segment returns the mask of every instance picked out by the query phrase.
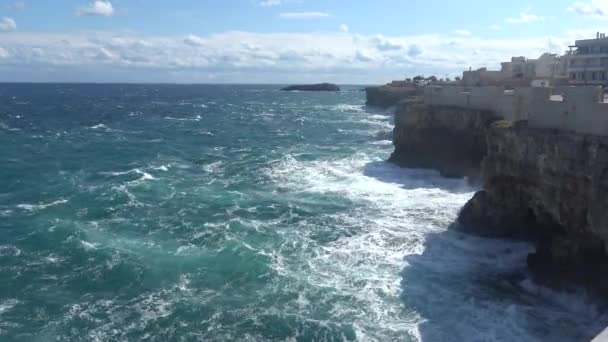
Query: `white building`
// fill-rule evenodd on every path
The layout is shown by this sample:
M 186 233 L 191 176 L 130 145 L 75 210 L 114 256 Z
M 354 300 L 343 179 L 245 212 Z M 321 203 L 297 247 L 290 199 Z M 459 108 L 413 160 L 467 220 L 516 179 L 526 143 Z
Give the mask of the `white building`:
M 575 45 L 571 46 L 565 57 L 568 61 L 567 70 L 570 84 L 608 85 L 608 38 L 602 33 L 597 33 L 596 38 L 592 39 L 579 40 L 575 41 Z

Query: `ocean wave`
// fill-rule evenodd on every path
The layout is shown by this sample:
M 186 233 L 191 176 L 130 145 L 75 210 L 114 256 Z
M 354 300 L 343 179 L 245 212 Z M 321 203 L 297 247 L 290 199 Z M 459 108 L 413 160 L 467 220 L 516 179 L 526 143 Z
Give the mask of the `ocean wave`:
M 152 167 L 153 170 L 163 171 L 165 172 L 169 171 L 169 169 L 171 166 L 171 164 L 166 164 L 168 165 L 163 165 L 156 167 Z
M 365 112 L 365 106 L 361 105 L 343 104 L 340 104 L 332 106 L 331 105 L 330 109 L 342 112 L 348 112 L 361 113 Z
M 141 181 L 151 180 L 155 180 L 157 179 L 150 174 L 138 168 L 137 168 L 125 171 L 105 172 L 100 172 L 100 174 L 105 175 L 116 177 L 135 173 L 141 176 L 140 178 L 130 181 L 127 183 L 143 182 Z
M 37 211 L 45 209 L 51 207 L 66 203 L 69 201 L 65 199 L 61 199 L 49 203 L 29 204 L 18 204 L 16 207 L 23 210 L 32 211 Z
M 2 315 L 6 313 L 15 307 L 20 303 L 20 301 L 16 299 L 7 299 L 0 302 L 0 315 Z
M 188 118 L 179 118 L 167 116 L 163 117 L 165 120 L 182 121 L 199 121 L 202 119 L 201 115 L 196 115 L 196 116 Z
M 101 124 L 102 123 L 89 127 L 91 129 L 108 129 L 108 128 L 105 124 Z
M 391 145 L 394 143 L 390 140 L 381 140 L 377 141 L 374 141 L 369 144 L 376 145 Z
M 1 245 L 0 248 L 0 257 L 2 257 L 11 256 L 16 257 L 21 255 L 21 250 L 15 246 L 9 245 Z
M 371 119 L 378 120 L 388 121 L 386 120 L 392 120 L 392 116 L 388 115 L 374 114 L 373 115 L 369 115 L 370 120 Z
M 9 125 L 1 121 L 0 122 L 0 129 L 6 130 L 9 131 L 19 131 L 22 129 L 10 127 Z
M 222 165 L 223 167 L 223 163 L 222 161 L 218 161 L 216 162 L 210 163 L 202 166 L 203 170 L 210 173 L 217 173 L 222 171 L 223 170 Z

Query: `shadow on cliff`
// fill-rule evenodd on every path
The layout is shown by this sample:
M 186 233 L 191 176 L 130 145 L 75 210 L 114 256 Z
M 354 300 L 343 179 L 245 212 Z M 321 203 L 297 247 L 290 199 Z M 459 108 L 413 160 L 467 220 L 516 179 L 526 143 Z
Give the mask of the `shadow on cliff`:
M 384 161 L 374 161 L 365 165 L 363 169 L 363 174 L 368 177 L 374 178 L 382 182 L 389 183 L 398 184 L 405 189 L 433 188 L 437 188 L 456 193 L 464 193 L 473 192 L 479 189 L 479 186 L 470 183 L 464 178 L 446 178 L 442 176 L 436 171 L 428 169 L 414 169 L 404 168 L 390 162 Z
M 405 256 L 406 266 L 402 272 L 401 297 L 407 310 L 417 312 L 422 321 L 418 326 L 421 341 L 526 341 L 535 340 L 558 341 L 578 341 L 589 340 L 604 327 L 597 322 L 607 322 L 582 295 L 559 293 L 535 285 L 528 277 L 526 266 L 526 256 L 533 249 L 529 243 L 481 238 L 449 229 L 443 232 L 433 233 L 426 236 L 424 253 Z

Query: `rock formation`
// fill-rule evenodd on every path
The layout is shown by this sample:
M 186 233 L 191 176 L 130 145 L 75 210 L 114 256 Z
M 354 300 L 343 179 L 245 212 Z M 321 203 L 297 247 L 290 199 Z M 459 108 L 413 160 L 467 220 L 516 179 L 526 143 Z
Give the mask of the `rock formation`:
M 406 87 L 396 87 L 385 85 L 386 86 L 372 87 L 368 87 L 364 90 L 366 91 L 367 105 L 382 108 L 389 108 L 397 105 L 401 101 L 416 96 L 422 96 L 422 88 L 413 85 Z
M 471 110 L 452 107 L 430 107 L 414 100 L 401 102 L 396 110 L 393 134 L 393 142 L 395 149 L 389 160 L 405 167 L 437 169 L 444 176 L 468 177 L 475 178 L 479 177 L 481 161 L 486 153 L 486 131 L 490 124 L 498 119 L 489 111 Z
M 338 85 L 327 83 L 320 83 L 320 84 L 298 85 L 291 85 L 281 89 L 281 90 L 286 91 L 340 91 L 340 89 Z
M 465 205 L 459 216 L 459 221 L 464 230 L 486 236 L 532 238 L 536 243 L 536 252 L 529 256 L 528 263 L 531 270 L 542 279 L 548 279 L 553 284 L 574 281 L 591 287 L 606 295 L 608 288 L 608 258 L 606 252 L 608 244 L 608 138 L 547 129 L 529 128 L 524 122 L 514 125 L 497 122 L 487 132 L 487 153 L 482 167 L 483 190 L 479 192 Z

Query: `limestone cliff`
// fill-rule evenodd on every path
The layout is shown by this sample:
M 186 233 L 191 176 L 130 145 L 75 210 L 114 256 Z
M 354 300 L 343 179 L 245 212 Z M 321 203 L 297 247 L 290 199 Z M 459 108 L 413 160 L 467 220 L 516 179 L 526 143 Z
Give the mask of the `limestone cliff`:
M 416 96 L 422 96 L 422 88 L 414 86 L 402 87 L 394 87 L 386 85 L 385 86 L 375 87 L 367 87 L 366 90 L 367 105 L 382 108 L 389 108 L 397 105 L 401 101 Z
M 472 110 L 453 107 L 432 107 L 413 101 L 400 103 L 396 111 L 393 138 L 395 149 L 389 160 L 405 167 L 438 169 L 444 176 L 452 176 L 477 178 L 480 173 L 480 164 L 486 152 L 486 131 L 490 124 L 498 119 L 489 111 Z
M 608 138 L 547 129 L 530 128 L 524 123 L 512 126 L 499 121 L 487 131 L 487 155 L 483 161 L 482 174 L 484 186 L 465 206 L 460 213 L 459 220 L 464 229 L 486 236 L 503 237 L 528 237 L 537 240 L 537 251 L 528 258 L 529 267 L 537 274 L 556 280 L 574 280 L 590 285 L 606 294 L 608 287 L 608 259 L 605 254 L 608 243 Z

